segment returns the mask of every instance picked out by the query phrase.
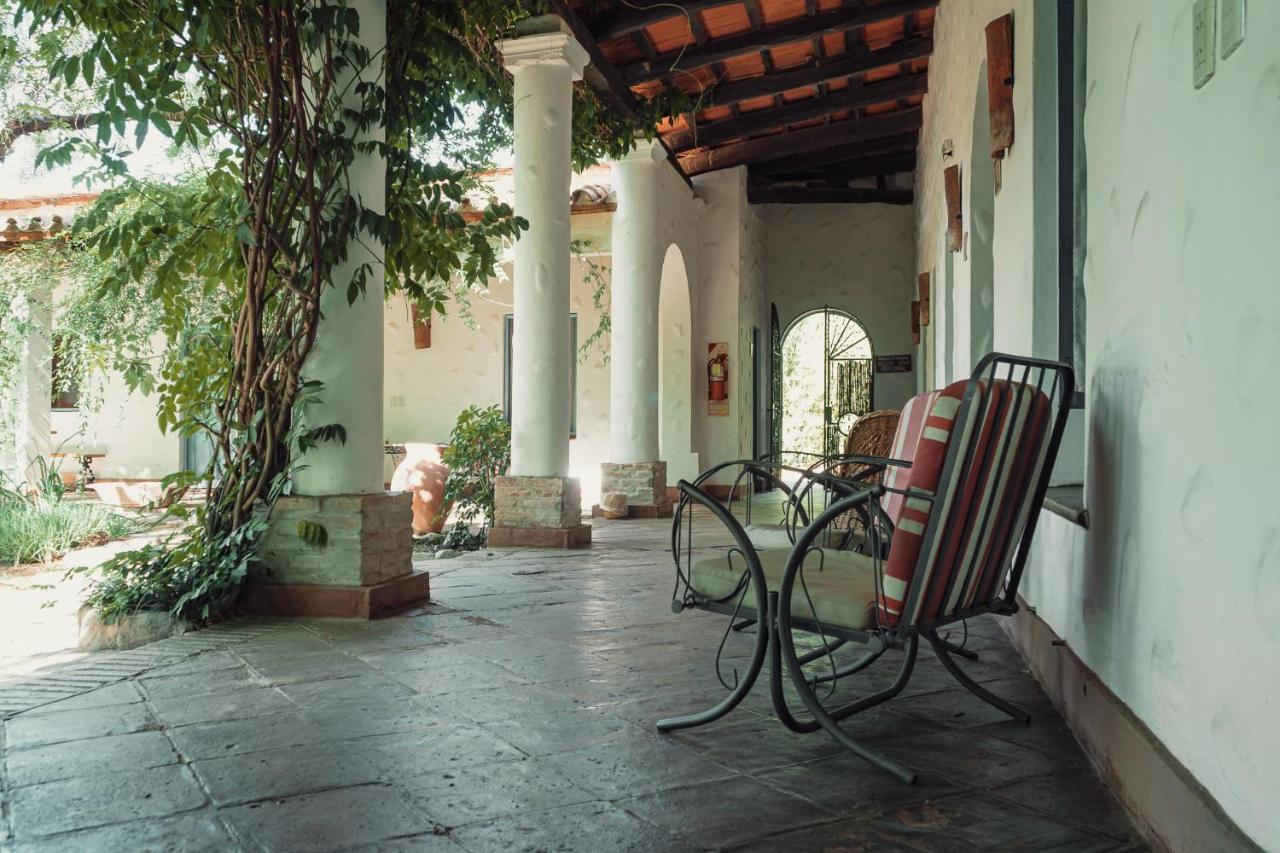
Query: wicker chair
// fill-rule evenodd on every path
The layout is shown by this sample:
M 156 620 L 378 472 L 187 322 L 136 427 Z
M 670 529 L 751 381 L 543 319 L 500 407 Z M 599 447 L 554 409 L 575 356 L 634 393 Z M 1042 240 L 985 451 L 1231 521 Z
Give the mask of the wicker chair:
M 845 457 L 861 456 L 866 457 L 889 458 L 901 412 L 893 410 L 876 410 L 863 415 L 851 427 L 846 439 L 843 453 Z M 883 479 L 883 469 L 878 466 L 871 466 L 847 461 L 839 466 L 832 472 L 844 479 L 858 479 L 864 471 L 868 476 L 862 481 L 878 485 Z

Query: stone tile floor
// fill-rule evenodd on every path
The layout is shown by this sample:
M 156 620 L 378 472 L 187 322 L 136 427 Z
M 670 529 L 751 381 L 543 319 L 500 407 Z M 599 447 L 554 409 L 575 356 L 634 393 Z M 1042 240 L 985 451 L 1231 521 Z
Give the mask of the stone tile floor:
M 96 689 L 18 713 L 0 723 L 0 849 L 20 851 L 410 850 L 414 851 L 811 850 L 1133 850 L 1146 849 L 994 622 L 981 619 L 969 625 L 968 645 L 983 656 L 969 671 L 1034 714 L 1030 726 L 1009 721 L 956 686 L 927 653 L 903 696 L 848 723 L 849 731 L 922 771 L 920 785 L 902 785 L 846 753 L 824 734 L 793 735 L 773 719 L 765 689 L 712 726 L 667 737 L 653 732 L 656 718 L 709 706 L 721 693 L 712 665 L 724 618 L 669 610 L 672 576 L 667 522 L 596 522 L 596 546 L 583 552 L 509 551 L 432 563 L 434 604 L 404 616 L 375 622 L 281 621 L 204 632 L 207 642 L 157 644 L 150 667 Z M 734 635 L 721 662 L 727 678 L 748 652 L 751 637 Z M 842 690 L 866 690 L 894 675 L 884 664 Z

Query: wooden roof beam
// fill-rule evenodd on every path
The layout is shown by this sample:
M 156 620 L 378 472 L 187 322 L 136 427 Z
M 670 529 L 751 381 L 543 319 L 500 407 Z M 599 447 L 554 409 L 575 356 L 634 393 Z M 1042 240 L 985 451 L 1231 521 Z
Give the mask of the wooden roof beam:
M 929 35 L 899 42 L 878 50 L 871 50 L 862 45 L 849 52 L 831 58 L 819 63 L 730 82 L 718 83 L 702 100 L 703 107 L 722 106 L 762 96 L 780 94 L 794 89 L 847 78 L 886 65 L 893 65 L 927 57 L 933 52 L 933 40 Z
M 709 41 L 705 46 L 673 50 L 660 55 L 654 60 L 644 60 L 624 66 L 619 71 L 633 85 L 658 79 L 669 74 L 677 62 L 683 70 L 690 70 L 749 53 L 756 53 L 769 48 L 853 29 L 935 7 L 940 0 L 892 0 L 874 6 L 841 8 L 772 25 Z
M 839 164 L 852 160 L 897 153 L 916 152 L 919 138 L 915 132 L 907 132 L 872 141 L 840 145 L 820 151 L 796 156 L 789 156 L 753 163 L 751 167 L 763 173 L 776 172 L 812 172 L 822 167 Z
M 884 138 L 919 130 L 922 124 L 922 108 L 916 108 L 855 120 L 847 120 L 726 145 L 721 147 L 699 150 L 680 155 L 678 159 L 685 174 L 690 176 L 749 163 L 820 151 L 835 146 Z
M 743 0 L 681 0 L 681 2 L 659 2 L 640 8 L 624 7 L 601 23 L 598 28 L 597 40 L 601 42 L 610 41 L 644 29 L 650 25 L 687 14 L 691 18 L 695 18 L 700 11 L 721 6 L 736 5 Z
M 748 202 L 754 204 L 809 204 L 830 203 L 858 204 L 879 203 L 897 205 L 911 205 L 914 200 L 913 192 L 909 190 L 858 188 L 829 185 L 807 186 L 790 186 L 755 183 L 748 183 Z
M 785 171 L 754 165 L 749 168 L 749 178 L 762 179 L 773 182 L 811 181 L 818 180 L 828 183 L 846 183 L 859 179 L 894 174 L 913 172 L 916 166 L 916 151 L 865 157 L 820 167 Z
M 853 87 L 820 96 L 741 114 L 737 117 L 713 121 L 664 135 L 663 140 L 676 153 L 698 145 L 716 145 L 737 138 L 829 115 L 836 112 L 870 104 L 898 100 L 905 97 L 922 94 L 927 90 L 927 74 L 917 74 L 906 77 L 892 78 L 858 87 Z

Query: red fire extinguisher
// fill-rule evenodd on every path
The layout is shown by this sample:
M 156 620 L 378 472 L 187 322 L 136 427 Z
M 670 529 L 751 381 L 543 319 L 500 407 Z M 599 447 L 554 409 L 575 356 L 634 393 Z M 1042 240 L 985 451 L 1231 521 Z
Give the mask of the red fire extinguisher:
M 726 401 L 728 397 L 727 387 L 729 374 L 727 353 L 722 352 L 708 361 L 708 379 L 709 397 L 711 401 L 716 402 Z

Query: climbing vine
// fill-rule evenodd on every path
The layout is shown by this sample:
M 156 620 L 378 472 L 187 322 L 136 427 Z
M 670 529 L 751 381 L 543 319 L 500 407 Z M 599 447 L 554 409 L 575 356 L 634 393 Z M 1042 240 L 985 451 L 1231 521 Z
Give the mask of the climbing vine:
M 401 291 L 420 308 L 440 311 L 453 293 L 489 279 L 496 265 L 498 247 L 524 227 L 508 206 L 494 204 L 471 222 L 459 210 L 463 194 L 484 158 L 509 138 L 512 88 L 494 46 L 534 5 L 500 0 L 389 1 L 386 52 L 371 52 L 361 40 L 358 13 L 340 0 L 15 0 L 20 23 L 36 34 L 68 29 L 84 37 L 46 46 L 50 77 L 66 87 L 93 92 L 94 109 L 33 127 L 61 133 L 38 157 L 40 165 L 61 166 L 88 160 L 85 179 L 107 188 L 77 224 L 72 239 L 101 259 L 113 259 L 90 291 L 117 297 L 140 292 L 154 305 L 167 345 L 161 357 L 134 370 L 133 384 L 156 391 L 161 427 L 187 435 L 206 434 L 216 453 L 207 471 L 172 475 L 175 489 L 202 481 L 208 495 L 178 540 L 120 556 L 106 565 L 92 601 L 106 613 L 158 606 L 203 619 L 227 604 L 256 562 L 254 547 L 275 498 L 289 490 L 291 469 L 308 448 L 346 438 L 343 424 L 309 422 L 307 412 L 325 390 L 302 370 L 316 340 L 321 296 L 334 287 L 351 302 L 365 294 Z M 579 165 L 622 153 L 678 101 L 677 95 L 660 95 L 633 118 L 604 111 L 595 95 L 581 85 L 575 90 L 574 161 Z M 149 185 L 130 173 L 128 157 L 152 133 L 200 163 L 190 180 L 177 185 Z M 367 154 L 383 154 L 387 161 L 386 211 L 367 208 L 351 183 L 351 165 Z M 349 253 L 358 245 L 383 246 L 380 256 L 363 260 Z M 27 126 L 9 121 L 10 137 Z M 461 129 L 461 143 L 441 145 Z M 351 260 L 354 273 L 338 275 Z

